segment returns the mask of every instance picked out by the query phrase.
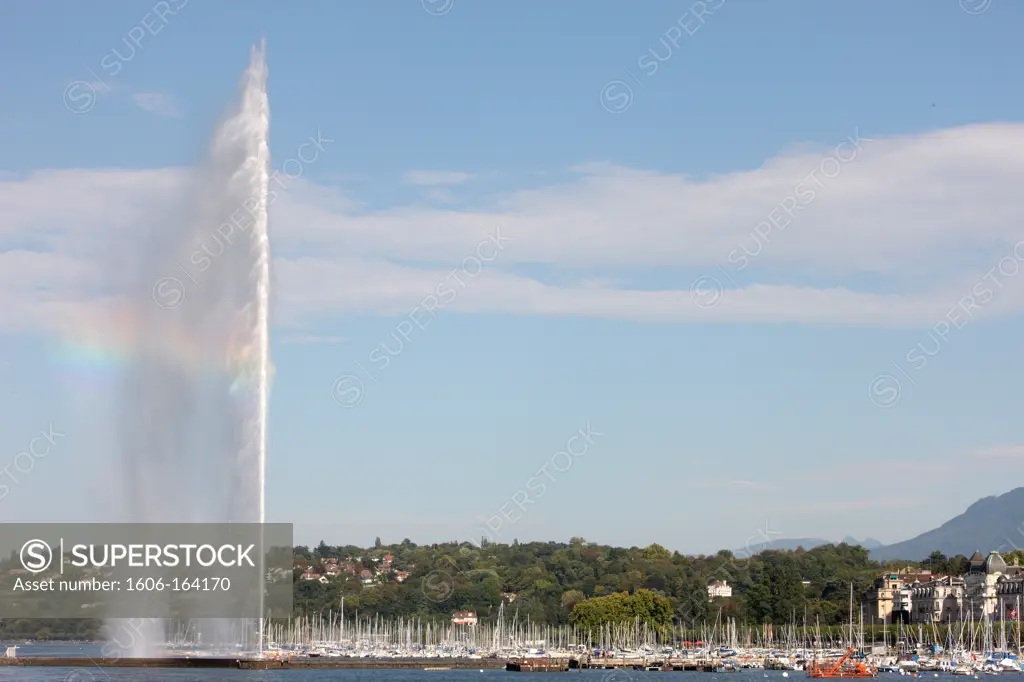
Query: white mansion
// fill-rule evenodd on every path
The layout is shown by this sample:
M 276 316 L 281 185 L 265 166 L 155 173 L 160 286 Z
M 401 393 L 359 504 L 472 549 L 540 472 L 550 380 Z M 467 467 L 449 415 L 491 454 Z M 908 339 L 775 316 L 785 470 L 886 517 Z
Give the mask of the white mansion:
M 976 551 L 970 559 L 967 573 L 960 577 L 935 575 L 929 571 L 909 569 L 883 574 L 865 594 L 864 605 L 864 624 L 896 623 L 945 623 L 969 619 L 1016 620 L 1024 597 L 1024 569 L 1017 565 L 1008 565 L 999 553 L 994 551 L 985 557 Z

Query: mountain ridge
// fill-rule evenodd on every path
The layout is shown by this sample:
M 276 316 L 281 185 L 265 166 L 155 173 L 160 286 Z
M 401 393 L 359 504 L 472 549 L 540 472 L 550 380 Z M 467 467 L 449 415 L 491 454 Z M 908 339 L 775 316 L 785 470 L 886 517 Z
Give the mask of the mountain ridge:
M 786 538 L 753 544 L 733 552 L 735 556 L 746 557 L 768 550 L 792 551 L 801 548 L 808 550 L 825 545 L 842 543 L 864 547 L 872 560 L 885 562 L 896 560 L 921 561 L 937 551 L 950 558 L 958 555 L 969 556 L 978 551 L 984 555 L 996 550 L 1001 553 L 1024 548 L 1024 487 L 1018 487 L 1001 494 L 982 497 L 972 503 L 961 513 L 951 518 L 939 526 L 902 541 L 886 545 L 872 538 L 860 540 L 848 535 L 838 542 L 821 538 Z
M 733 551 L 734 556 L 744 557 L 754 555 L 766 550 L 780 550 L 789 551 L 801 548 L 808 550 L 821 546 L 831 544 L 843 544 L 861 546 L 870 551 L 883 546 L 881 542 L 872 538 L 867 538 L 860 540 L 847 535 L 841 540 L 837 541 L 820 538 L 786 538 L 758 543 Z
M 976 550 L 984 554 L 993 551 L 1004 552 L 1024 547 L 1024 487 L 1018 487 L 1000 495 L 987 496 L 974 502 L 963 512 L 935 528 L 903 541 L 873 549 L 870 555 L 872 559 L 882 561 L 900 559 L 914 561 L 921 561 L 934 551 L 939 551 L 948 557 L 959 555 L 969 556 Z

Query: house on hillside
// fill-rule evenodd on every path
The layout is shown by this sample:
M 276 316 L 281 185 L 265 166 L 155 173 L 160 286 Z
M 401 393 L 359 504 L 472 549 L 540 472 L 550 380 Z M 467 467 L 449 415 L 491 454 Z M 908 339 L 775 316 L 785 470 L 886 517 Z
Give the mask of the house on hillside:
M 713 600 L 715 598 L 728 598 L 732 596 L 732 589 L 726 581 L 714 579 L 708 582 L 707 588 L 709 600 Z
M 477 613 L 470 611 L 460 611 L 453 614 L 451 620 L 452 624 L 474 626 L 478 624 Z
M 303 580 L 313 581 L 317 581 L 325 585 L 328 581 L 328 577 L 325 575 L 316 572 L 312 570 L 306 570 L 302 575 Z

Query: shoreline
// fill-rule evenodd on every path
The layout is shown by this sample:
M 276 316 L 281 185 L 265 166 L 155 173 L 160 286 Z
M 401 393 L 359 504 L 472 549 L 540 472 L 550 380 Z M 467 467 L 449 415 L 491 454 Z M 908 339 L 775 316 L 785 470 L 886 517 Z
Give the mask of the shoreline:
M 271 659 L 236 657 L 172 657 L 150 658 L 85 658 L 28 656 L 26 657 L 6 658 L 0 657 L 0 667 L 135 668 L 279 669 L 446 669 L 506 669 L 505 659 L 455 659 L 421 658 L 397 659 L 298 657 Z

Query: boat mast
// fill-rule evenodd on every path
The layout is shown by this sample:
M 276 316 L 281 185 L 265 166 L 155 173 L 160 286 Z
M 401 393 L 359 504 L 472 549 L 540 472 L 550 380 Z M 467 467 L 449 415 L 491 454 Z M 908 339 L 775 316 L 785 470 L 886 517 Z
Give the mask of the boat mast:
M 850 586 L 849 609 L 849 646 L 854 647 L 853 614 L 853 584 L 851 580 Z
M 1007 653 L 1007 643 L 1005 627 L 1005 609 L 1002 596 L 1000 596 L 999 601 L 1000 627 L 1000 642 L 1004 659 Z
M 864 648 L 864 632 L 863 613 L 863 609 L 859 609 L 859 646 L 862 652 Z

